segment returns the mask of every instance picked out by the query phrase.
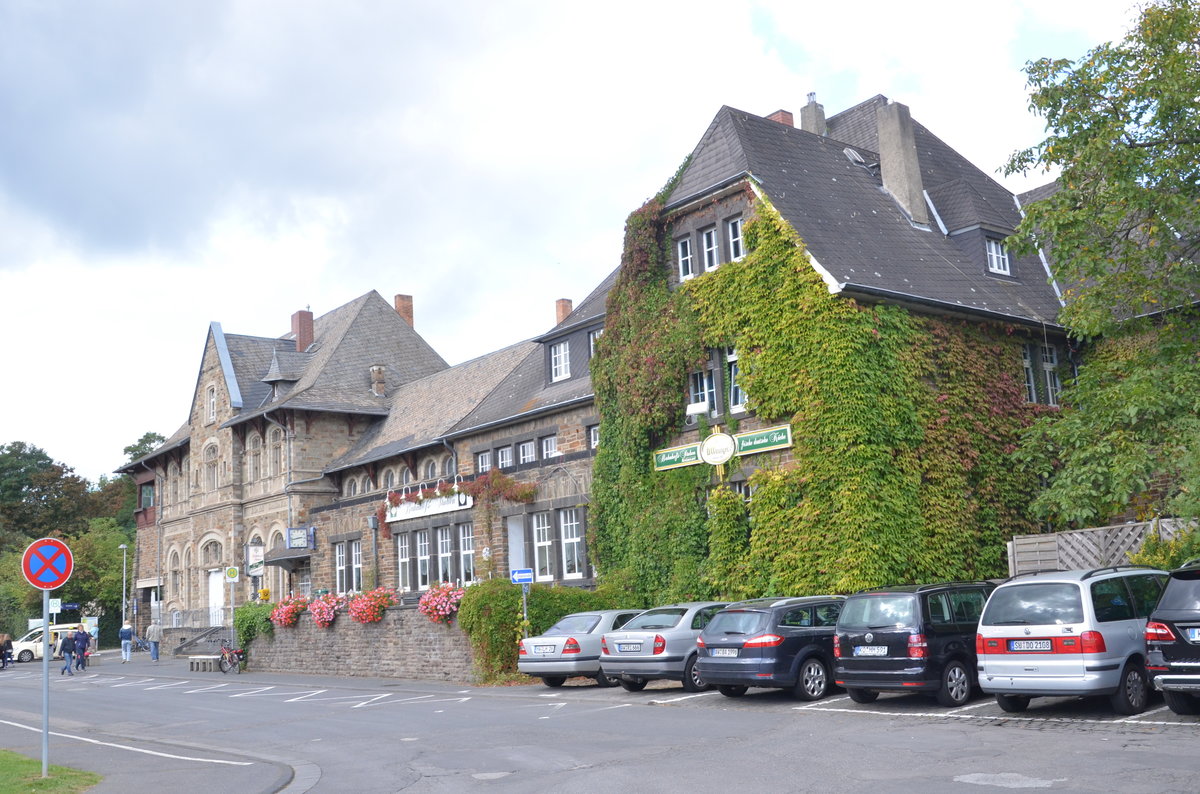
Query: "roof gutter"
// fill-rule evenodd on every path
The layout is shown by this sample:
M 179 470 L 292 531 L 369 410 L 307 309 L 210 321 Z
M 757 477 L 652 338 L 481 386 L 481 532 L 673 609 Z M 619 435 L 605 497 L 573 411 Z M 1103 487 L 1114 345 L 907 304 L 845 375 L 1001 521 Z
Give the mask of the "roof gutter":
M 540 414 L 547 413 L 594 401 L 594 393 L 585 396 L 543 407 L 524 413 L 506 417 L 503 419 L 467 428 L 442 436 L 440 440 L 444 442 L 477 432 L 535 417 Z
M 1008 314 L 991 310 L 979 309 L 880 288 L 854 284 L 842 284 L 839 293 L 852 297 L 856 295 L 885 299 L 893 303 L 915 305 L 930 308 L 935 308 L 955 314 L 965 315 L 1040 329 L 1051 328 L 1066 333 L 1066 329 L 1057 323 L 1039 319 Z
M 664 206 L 664 211 L 670 213 L 681 211 L 693 203 L 710 198 L 712 194 L 722 191 L 746 179 L 758 182 L 750 170 L 744 170 L 702 190 Z

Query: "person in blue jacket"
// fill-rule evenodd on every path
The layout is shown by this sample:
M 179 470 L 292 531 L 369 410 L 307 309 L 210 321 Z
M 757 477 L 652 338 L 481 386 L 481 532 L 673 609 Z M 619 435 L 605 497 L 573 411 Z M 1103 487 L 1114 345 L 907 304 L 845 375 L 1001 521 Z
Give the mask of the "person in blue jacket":
M 131 646 L 132 648 L 133 631 L 132 627 L 127 621 L 121 628 L 119 632 L 119 637 L 121 644 L 122 663 L 130 662 Z
M 64 666 L 60 671 L 60 675 L 64 674 L 74 675 L 72 668 L 75 650 L 75 640 L 73 632 L 65 632 L 60 643 L 60 652 L 64 660 Z

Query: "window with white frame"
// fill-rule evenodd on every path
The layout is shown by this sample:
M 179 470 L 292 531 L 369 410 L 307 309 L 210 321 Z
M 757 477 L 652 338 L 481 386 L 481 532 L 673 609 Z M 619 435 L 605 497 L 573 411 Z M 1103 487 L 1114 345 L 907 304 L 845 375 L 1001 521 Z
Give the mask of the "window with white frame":
M 719 243 L 717 230 L 714 226 L 701 232 L 702 248 L 704 268 L 707 271 L 713 270 L 717 268 L 719 264 Z
M 736 261 L 740 259 L 744 256 L 744 250 L 742 234 L 742 219 L 739 217 L 727 222 L 726 226 L 729 249 L 730 261 Z
M 413 480 L 413 475 L 411 469 L 406 466 L 402 468 L 401 479 L 401 484 L 404 486 L 411 484 Z
M 350 557 L 350 576 L 348 584 L 351 591 L 360 592 L 362 588 L 362 544 L 361 540 L 354 540 L 349 543 Z
M 726 357 L 728 368 L 727 367 L 728 376 L 727 387 L 729 398 L 730 409 L 736 411 L 744 411 L 746 406 L 746 396 L 738 380 L 740 372 L 738 362 L 738 356 L 736 348 L 728 348 Z
M 590 331 L 588 335 L 589 341 L 589 356 L 594 358 L 597 342 L 602 336 L 605 330 L 601 329 Z
M 589 440 L 590 448 L 594 449 L 598 448 L 600 441 L 600 429 L 599 425 L 594 425 L 588 428 Z
M 541 439 L 541 450 L 543 459 L 550 459 L 558 456 L 559 454 L 557 443 L 557 436 L 548 436 Z
M 1023 345 L 1022 353 L 1027 403 L 1037 403 L 1037 395 L 1036 376 L 1032 359 L 1031 346 Z
M 472 523 L 458 524 L 460 566 L 461 580 L 464 585 L 475 580 L 474 568 L 474 536 Z
M 698 372 L 694 372 L 689 375 L 689 403 L 693 405 L 706 404 L 709 410 L 715 409 L 715 391 L 713 373 L 710 369 Z
M 455 459 L 453 455 L 447 455 L 443 457 L 441 470 L 443 478 L 444 477 L 450 478 L 456 475 Z
M 523 464 L 533 462 L 536 458 L 536 447 L 533 441 L 520 442 L 517 446 L 518 463 Z
M 1002 275 L 1010 275 L 1010 267 L 1008 253 L 1003 243 L 999 240 L 988 238 L 986 244 L 988 267 L 989 272 Z
M 409 547 L 410 537 L 408 533 L 397 535 L 398 582 L 398 591 L 403 592 L 408 592 L 412 590 L 412 574 L 410 566 L 410 551 Z
M 334 543 L 335 586 L 336 591 L 338 594 L 347 592 L 348 584 L 347 551 L 346 542 Z
M 686 237 L 677 241 L 677 249 L 680 280 L 686 280 L 692 278 L 696 273 L 692 248 L 692 242 L 690 237 Z
M 569 341 L 564 341 L 553 344 L 550 349 L 551 367 L 551 380 L 555 382 L 566 379 L 570 377 L 570 366 Z
M 740 495 L 744 502 L 748 505 L 752 500 L 753 490 L 748 481 L 737 481 L 729 483 L 731 490 Z
M 490 471 L 491 467 L 491 451 L 485 451 L 476 454 L 476 473 L 484 473 Z
M 357 481 L 353 478 L 348 478 L 344 488 L 345 496 L 349 497 L 356 496 L 358 487 Z
M 453 551 L 453 539 L 450 526 L 437 528 L 437 542 L 438 546 L 437 563 L 437 580 L 443 582 L 453 581 L 452 565 Z
M 1047 404 L 1054 406 L 1059 406 L 1060 383 L 1057 370 L 1058 364 L 1057 349 L 1051 345 L 1041 345 L 1042 362 L 1046 389 Z
M 217 411 L 216 386 L 209 386 L 206 391 L 206 414 L 208 423 L 216 420 Z
M 511 446 L 497 448 L 497 467 L 502 469 L 512 467 L 512 453 L 513 451 Z
M 419 590 L 425 590 L 429 588 L 430 582 L 430 543 L 428 530 L 421 530 L 416 533 L 417 551 L 417 586 Z
M 550 516 L 548 512 L 533 514 L 533 523 L 535 567 L 535 575 L 538 581 L 553 579 L 553 572 L 551 564 L 553 539 Z
M 385 473 L 384 478 L 384 488 L 388 490 L 392 490 L 395 484 L 395 474 L 392 469 L 388 469 Z
M 424 479 L 434 484 L 438 476 L 438 467 L 436 459 L 430 459 L 426 461 L 424 468 Z
M 558 510 L 560 531 L 562 543 L 562 575 L 564 579 L 582 578 L 584 569 L 583 533 L 579 515 L 580 511 L 576 507 Z

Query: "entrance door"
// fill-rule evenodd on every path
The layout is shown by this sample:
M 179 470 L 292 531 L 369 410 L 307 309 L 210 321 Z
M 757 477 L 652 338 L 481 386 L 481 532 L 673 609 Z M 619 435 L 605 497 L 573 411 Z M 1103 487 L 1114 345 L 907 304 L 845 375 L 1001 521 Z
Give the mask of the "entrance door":
M 209 570 L 208 583 L 209 626 L 224 626 L 224 598 L 225 578 L 223 569 Z

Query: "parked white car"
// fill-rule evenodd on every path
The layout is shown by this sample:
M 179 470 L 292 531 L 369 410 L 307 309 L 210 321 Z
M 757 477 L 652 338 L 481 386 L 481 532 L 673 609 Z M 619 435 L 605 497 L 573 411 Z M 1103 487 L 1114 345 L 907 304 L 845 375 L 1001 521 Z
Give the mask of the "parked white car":
M 518 670 L 528 675 L 541 678 L 546 686 L 559 687 L 570 677 L 585 676 L 594 678 L 600 686 L 616 686 L 617 680 L 604 675 L 600 672 L 600 642 L 604 633 L 622 626 L 642 610 L 605 610 L 570 614 L 564 617 L 542 635 L 521 640 L 518 659 Z

